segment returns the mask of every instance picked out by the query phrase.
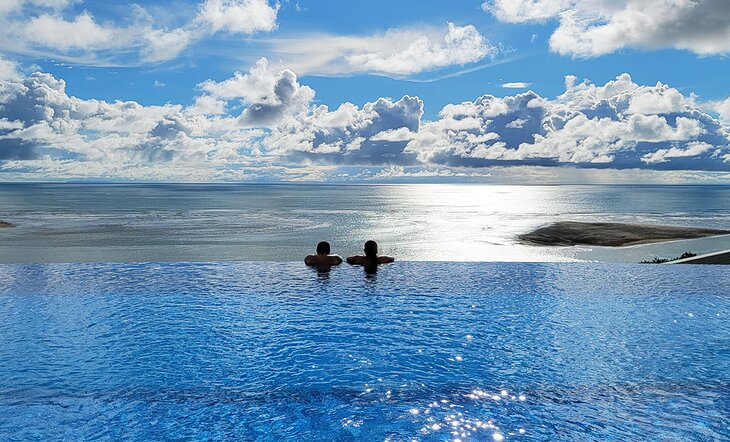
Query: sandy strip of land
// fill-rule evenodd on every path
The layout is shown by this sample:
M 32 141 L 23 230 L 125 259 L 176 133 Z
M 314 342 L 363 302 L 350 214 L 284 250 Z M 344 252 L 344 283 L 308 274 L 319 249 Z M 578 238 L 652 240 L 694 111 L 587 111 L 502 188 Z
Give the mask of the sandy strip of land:
M 8 222 L 2 221 L 0 221 L 0 228 L 10 228 L 17 227 L 13 224 Z
M 730 231 L 689 227 L 611 223 L 597 223 L 564 221 L 555 223 L 518 236 L 522 242 L 537 245 L 562 246 L 581 245 L 608 246 L 616 247 L 676 240 L 701 238 L 711 236 L 730 234 Z

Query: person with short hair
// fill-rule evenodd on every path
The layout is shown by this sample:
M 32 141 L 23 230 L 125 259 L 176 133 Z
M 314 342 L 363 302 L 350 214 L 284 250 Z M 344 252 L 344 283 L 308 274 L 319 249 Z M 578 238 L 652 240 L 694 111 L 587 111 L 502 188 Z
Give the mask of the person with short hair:
M 347 263 L 354 265 L 361 265 L 367 270 L 376 271 L 379 264 L 393 263 L 396 260 L 392 257 L 388 256 L 378 256 L 378 246 L 376 242 L 371 239 L 364 244 L 364 255 L 358 255 L 347 257 Z
M 307 266 L 322 267 L 329 267 L 341 264 L 343 260 L 339 255 L 331 254 L 330 244 L 326 241 L 322 241 L 317 244 L 316 250 L 316 254 L 306 256 L 304 261 Z

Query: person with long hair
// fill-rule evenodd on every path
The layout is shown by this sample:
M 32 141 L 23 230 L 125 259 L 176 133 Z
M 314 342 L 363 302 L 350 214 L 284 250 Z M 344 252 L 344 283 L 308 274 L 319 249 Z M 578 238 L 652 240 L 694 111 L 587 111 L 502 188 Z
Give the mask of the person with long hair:
M 348 257 L 346 260 L 349 264 L 363 266 L 367 269 L 375 271 L 379 264 L 393 263 L 395 259 L 389 256 L 378 256 L 378 246 L 376 242 L 371 239 L 364 244 L 364 255 L 357 255 Z

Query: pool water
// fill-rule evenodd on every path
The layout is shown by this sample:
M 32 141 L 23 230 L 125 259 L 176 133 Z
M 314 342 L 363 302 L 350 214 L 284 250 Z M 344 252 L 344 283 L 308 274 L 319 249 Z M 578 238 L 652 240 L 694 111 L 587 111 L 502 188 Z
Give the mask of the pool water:
M 557 263 L 395 263 L 368 277 L 358 268 L 343 266 L 322 275 L 297 263 L 44 264 L 0 266 L 0 440 L 393 440 L 564 440 L 728 440 L 730 433 L 730 273 L 725 267 Z

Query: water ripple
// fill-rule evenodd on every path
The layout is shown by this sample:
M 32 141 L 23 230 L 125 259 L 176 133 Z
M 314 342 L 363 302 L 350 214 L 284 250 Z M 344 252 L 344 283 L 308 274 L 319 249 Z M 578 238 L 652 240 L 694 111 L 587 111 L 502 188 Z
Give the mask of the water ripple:
M 231 439 L 254 440 L 719 440 L 728 438 L 727 413 L 730 400 L 730 296 L 727 290 L 730 272 L 719 267 L 561 264 L 519 264 L 399 263 L 383 268 L 374 279 L 367 279 L 359 268 L 334 268 L 326 280 L 299 264 L 231 262 L 227 263 L 0 265 L 0 440 L 214 440 Z

